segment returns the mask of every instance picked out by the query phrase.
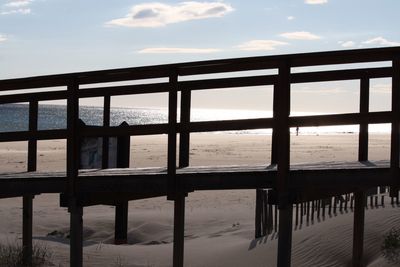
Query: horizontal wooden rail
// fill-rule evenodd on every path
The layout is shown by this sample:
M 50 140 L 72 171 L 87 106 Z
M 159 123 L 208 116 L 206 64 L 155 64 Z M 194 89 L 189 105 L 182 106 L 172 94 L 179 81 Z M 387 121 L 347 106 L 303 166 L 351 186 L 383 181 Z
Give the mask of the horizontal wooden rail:
M 102 126 L 96 127 L 87 127 L 80 130 L 80 135 L 85 136 L 118 136 L 129 135 L 133 136 L 138 135 L 147 135 L 168 134 L 168 123 L 163 124 L 156 124 L 136 125 L 122 126 L 106 127 Z
M 354 50 L 307 53 L 287 55 L 254 57 L 194 62 L 175 64 L 117 69 L 54 75 L 43 76 L 2 80 L 0 82 L 0 91 L 39 88 L 61 86 L 66 86 L 71 80 L 75 80 L 80 84 L 92 84 L 97 83 L 156 78 L 168 77 L 171 69 L 177 69 L 179 76 L 229 72 L 277 68 L 281 62 L 286 61 L 291 62 L 291 67 L 314 66 L 318 65 L 341 64 L 370 62 L 391 61 L 395 55 L 400 53 L 400 47 L 390 47 L 388 48 L 362 49 Z
M 390 77 L 392 73 L 392 68 L 388 67 L 382 68 L 374 68 L 346 70 L 326 71 L 317 72 L 295 73 L 290 75 L 291 83 L 304 83 L 330 81 L 362 79 L 362 77 L 375 78 L 381 78 Z M 278 75 L 261 75 L 259 76 L 231 78 L 209 79 L 189 81 L 182 81 L 178 83 L 178 91 L 189 89 L 192 90 L 215 89 L 238 87 L 244 87 L 268 85 L 273 85 L 276 81 Z M 88 88 L 79 90 L 77 95 L 81 98 L 102 97 L 107 95 L 112 96 L 132 94 L 140 94 L 163 93 L 168 91 L 168 83 L 155 83 L 153 84 L 142 84 L 115 86 Z M 66 99 L 68 95 L 66 90 L 56 90 L 58 91 L 29 93 L 6 95 L 0 95 L 0 104 L 29 102 L 30 100 L 43 101 Z
M 304 83 L 319 82 L 332 81 L 349 80 L 353 80 L 360 79 L 365 77 L 370 78 L 382 78 L 391 77 L 393 71 L 391 67 L 384 67 L 380 68 L 375 68 L 353 69 L 344 70 L 324 71 L 319 71 L 300 73 L 294 73 L 290 75 L 291 83 Z
M 392 120 L 392 115 L 390 111 L 382 112 L 370 112 L 365 114 L 355 113 L 327 115 L 299 116 L 289 118 L 289 127 L 296 127 L 329 126 L 338 125 L 357 125 L 363 123 L 373 124 L 384 123 L 390 123 Z M 274 118 L 258 118 L 256 119 L 222 120 L 214 121 L 207 121 L 191 122 L 183 126 L 179 123 L 177 125 L 177 132 L 186 131 L 194 133 L 199 132 L 232 131 L 263 129 L 269 129 L 273 128 Z M 109 127 L 100 126 L 96 127 L 88 127 L 82 128 L 79 132 L 81 136 L 110 136 L 129 135 L 133 136 L 140 135 L 149 135 L 168 134 L 168 123 L 162 123 L 159 124 L 131 125 L 122 127 L 119 126 Z M 32 138 L 39 140 L 58 139 L 62 139 L 66 138 L 66 129 L 58 129 L 54 130 L 25 131 L 7 132 L 0 133 L 0 142 L 21 141 L 26 141 Z
M 254 119 L 232 120 L 209 121 L 197 122 L 190 122 L 188 125 L 188 129 L 184 129 L 190 132 L 203 132 L 226 131 L 237 131 L 241 130 L 262 129 L 267 129 L 273 127 L 273 118 L 263 118 L 259 119 Z M 178 130 L 181 131 L 180 125 L 178 125 Z
M 0 104 L 21 103 L 28 102 L 32 100 L 39 101 L 60 100 L 66 99 L 68 95 L 67 91 L 65 90 L 60 91 L 45 92 L 27 93 L 21 94 L 5 95 L 1 95 L 0 98 Z
M 55 130 L 51 130 L 29 131 L 24 131 L 4 132 L 0 132 L 0 142 L 25 141 L 27 141 L 31 139 L 38 140 L 64 139 L 68 138 L 67 137 L 67 130 L 65 129 L 56 129 Z
M 107 95 L 109 96 L 141 94 L 162 93 L 166 93 L 168 90 L 168 83 L 156 83 L 152 84 L 144 84 L 116 86 L 81 89 L 78 91 L 78 95 L 80 98 L 97 97 L 101 97 Z
M 359 113 L 340 114 L 326 115 L 301 116 L 291 117 L 289 119 L 289 123 L 290 127 L 298 127 L 326 126 L 343 125 L 357 125 L 363 123 L 375 124 L 382 123 L 392 123 L 392 113 L 389 111 L 385 111 L 383 112 L 372 112 L 363 114 Z

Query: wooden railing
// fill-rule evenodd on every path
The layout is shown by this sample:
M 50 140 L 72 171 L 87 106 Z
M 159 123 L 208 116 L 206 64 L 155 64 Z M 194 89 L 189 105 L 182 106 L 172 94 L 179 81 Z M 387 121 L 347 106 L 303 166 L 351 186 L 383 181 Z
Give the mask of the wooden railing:
M 103 136 L 165 134 L 169 135 L 168 166 L 172 181 L 174 172 L 176 134 L 180 132 L 180 168 L 189 165 L 189 134 L 196 132 L 273 128 L 272 163 L 278 163 L 282 178 L 286 176 L 289 164 L 289 127 L 325 126 L 360 124 L 360 160 L 366 160 L 368 154 L 367 144 L 368 136 L 367 125 L 373 123 L 393 123 L 391 156 L 392 168 L 398 167 L 399 144 L 398 121 L 400 111 L 399 104 L 399 64 L 400 48 L 391 48 L 371 49 L 325 52 L 289 55 L 218 60 L 144 67 L 53 75 L 0 81 L 0 91 L 44 88 L 49 87 L 64 87 L 65 89 L 48 92 L 28 92 L 0 95 L 0 104 L 29 102 L 29 131 L 0 133 L 0 141 L 29 141 L 29 170 L 35 170 L 36 141 L 47 139 L 68 139 L 68 174 L 71 184 L 77 174 L 76 149 L 79 136 Z M 196 90 L 255 86 L 274 85 L 273 118 L 194 122 L 190 121 L 191 91 Z M 339 80 L 360 80 L 360 112 L 356 113 L 312 116 L 290 116 L 290 84 Z M 132 125 L 122 128 L 110 126 L 110 97 L 119 95 L 148 94 L 162 92 L 168 93 L 169 99 L 168 114 L 168 124 Z M 67 99 L 67 128 L 54 130 L 38 130 L 37 124 L 38 106 L 39 101 Z M 79 99 L 91 97 L 104 97 L 104 124 L 98 129 L 87 129 L 77 133 L 77 126 Z M 376 112 L 369 112 L 369 80 L 375 78 L 393 78 L 392 97 L 392 111 Z M 290 68 L 335 64 L 379 62 L 386 61 L 391 63 L 392 67 L 380 67 L 292 73 Z M 179 81 L 179 77 L 193 75 L 257 70 L 276 69 L 279 74 L 240 77 Z M 95 87 L 81 90 L 82 85 L 111 82 L 148 79 L 167 78 L 168 82 L 128 85 Z M 182 94 L 181 103 L 181 120 L 177 123 L 177 94 L 180 90 Z M 287 188 L 287 181 L 283 178 L 279 179 L 278 188 Z M 279 143 L 280 156 L 276 155 L 276 143 Z M 173 190 L 175 182 L 171 182 L 171 198 Z
M 400 47 L 389 48 L 367 49 L 312 53 L 206 61 L 76 73 L 4 80 L 0 80 L 0 91 L 13 91 L 0 96 L 0 104 L 29 102 L 29 130 L 23 131 L 0 133 L 0 142 L 28 140 L 28 171 L 36 171 L 37 140 L 50 139 L 67 139 L 67 164 L 68 192 L 70 196 L 70 208 L 72 221 L 77 219 L 82 212 L 74 203 L 79 164 L 79 139 L 83 136 L 100 136 L 168 134 L 168 199 L 175 200 L 175 212 L 183 212 L 185 193 L 179 178 L 176 174 L 177 136 L 179 132 L 179 167 L 189 166 L 190 133 L 199 132 L 273 128 L 271 163 L 277 164 L 278 170 L 276 188 L 280 213 L 280 229 L 291 229 L 291 222 L 288 218 L 292 215 L 289 172 L 290 168 L 290 127 L 324 126 L 337 125 L 359 125 L 359 161 L 368 160 L 368 124 L 385 123 L 392 123 L 390 163 L 393 174 L 393 187 L 392 194 L 397 194 L 400 178 L 399 171 L 400 123 Z M 274 89 L 273 100 L 273 117 L 269 118 L 194 122 L 190 121 L 191 105 L 191 92 L 195 90 L 257 86 L 272 85 Z M 311 116 L 290 116 L 291 84 L 345 80 L 360 80 L 360 111 L 355 113 Z M 140 125 L 131 125 L 124 127 L 110 126 L 110 97 L 123 95 L 162 93 L 168 93 L 168 123 Z M 59 100 L 67 100 L 67 129 L 47 130 L 38 130 L 38 105 L 40 101 Z M 104 97 L 104 125 L 95 129 L 87 128 L 78 132 L 79 100 L 93 97 Z M 392 78 L 392 111 L 376 112 L 369 112 L 369 81 L 375 78 Z M 278 74 L 266 75 L 248 75 L 243 77 L 204 79 L 181 81 L 179 77 L 245 71 L 268 70 L 275 69 Z M 291 238 L 289 231 L 280 230 L 280 235 L 278 265 L 286 267 L 290 258 L 285 247 L 290 246 Z M 292 73 L 292 68 L 320 66 L 338 64 L 346 69 Z M 131 85 L 96 86 L 95 84 L 148 79 L 163 78 L 168 81 Z M 352 69 L 345 67 L 349 63 L 373 63 L 382 61 L 390 63 L 385 67 L 367 67 Z M 45 91 L 31 92 L 27 89 L 49 88 L 50 87 L 64 87 L 50 92 Z M 180 115 L 180 123 L 177 119 L 178 101 L 178 92 L 181 92 Z M 356 199 L 364 199 L 355 194 L 355 206 L 364 204 Z M 177 241 L 176 253 L 184 251 Z M 92 85 L 92 88 L 80 88 L 84 85 Z M 17 94 L 15 90 L 27 90 Z M 175 266 L 182 266 L 177 261 Z M 71 239 L 72 243 L 80 241 Z

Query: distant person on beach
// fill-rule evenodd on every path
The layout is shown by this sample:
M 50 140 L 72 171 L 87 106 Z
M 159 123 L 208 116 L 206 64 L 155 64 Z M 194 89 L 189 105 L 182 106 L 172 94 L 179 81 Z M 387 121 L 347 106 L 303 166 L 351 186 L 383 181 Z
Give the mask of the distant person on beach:
M 299 127 L 297 125 L 296 130 L 296 136 L 298 136 L 299 132 Z

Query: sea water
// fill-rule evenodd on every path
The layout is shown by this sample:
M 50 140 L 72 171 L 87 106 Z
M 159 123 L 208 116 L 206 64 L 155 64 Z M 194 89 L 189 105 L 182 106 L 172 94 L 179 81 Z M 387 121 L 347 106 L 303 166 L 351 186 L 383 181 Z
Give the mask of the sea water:
M 167 108 L 122 108 L 111 108 L 110 117 L 110 122 L 111 126 L 116 126 L 125 121 L 130 125 L 160 124 L 168 122 L 168 113 Z M 241 119 L 268 118 L 272 117 L 272 111 L 242 110 L 214 109 L 191 109 L 191 121 L 204 121 L 227 120 Z M 0 132 L 20 131 L 24 131 L 28 130 L 29 107 L 27 104 L 5 104 L 0 106 Z M 44 104 L 39 106 L 38 117 L 38 130 L 61 129 L 65 129 L 67 122 L 67 110 L 65 105 L 52 105 Z M 345 126 L 313 127 L 303 127 L 299 128 L 299 134 L 346 134 L 358 133 L 359 125 L 347 125 Z M 79 118 L 84 121 L 87 125 L 102 125 L 103 121 L 103 108 L 92 106 L 80 106 L 79 111 Z M 389 124 L 377 124 L 369 126 L 369 132 L 376 133 L 389 133 L 391 128 Z M 244 134 L 271 134 L 271 129 L 260 129 L 256 130 L 230 131 L 227 133 Z M 316 115 L 316 113 L 310 112 L 300 112 L 292 114 L 292 116 L 297 116 Z M 296 132 L 296 128 L 292 128 L 291 132 Z M 178 111 L 178 122 L 179 120 L 179 109 Z

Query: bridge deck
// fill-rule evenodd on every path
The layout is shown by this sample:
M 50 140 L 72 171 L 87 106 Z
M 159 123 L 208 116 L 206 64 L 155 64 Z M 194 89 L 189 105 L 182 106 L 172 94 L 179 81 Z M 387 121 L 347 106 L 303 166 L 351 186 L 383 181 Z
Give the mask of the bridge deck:
M 291 187 L 295 190 L 311 190 L 328 188 L 355 187 L 362 185 L 367 187 L 383 185 L 389 185 L 392 179 L 389 166 L 389 161 L 356 161 L 352 162 L 325 162 L 309 164 L 297 164 L 291 165 L 290 173 Z M 177 169 L 177 176 L 181 178 L 186 191 L 206 190 L 241 189 L 270 188 L 275 186 L 277 169 L 275 165 L 239 166 L 191 167 Z M 81 170 L 76 181 L 77 191 L 81 193 L 114 193 L 123 192 L 127 193 L 166 194 L 167 190 L 167 168 L 161 167 L 159 168 L 133 168 L 115 169 Z M 17 196 L 25 194 L 52 193 L 65 193 L 67 186 L 66 172 L 38 172 L 6 173 L 0 175 L 0 197 Z

